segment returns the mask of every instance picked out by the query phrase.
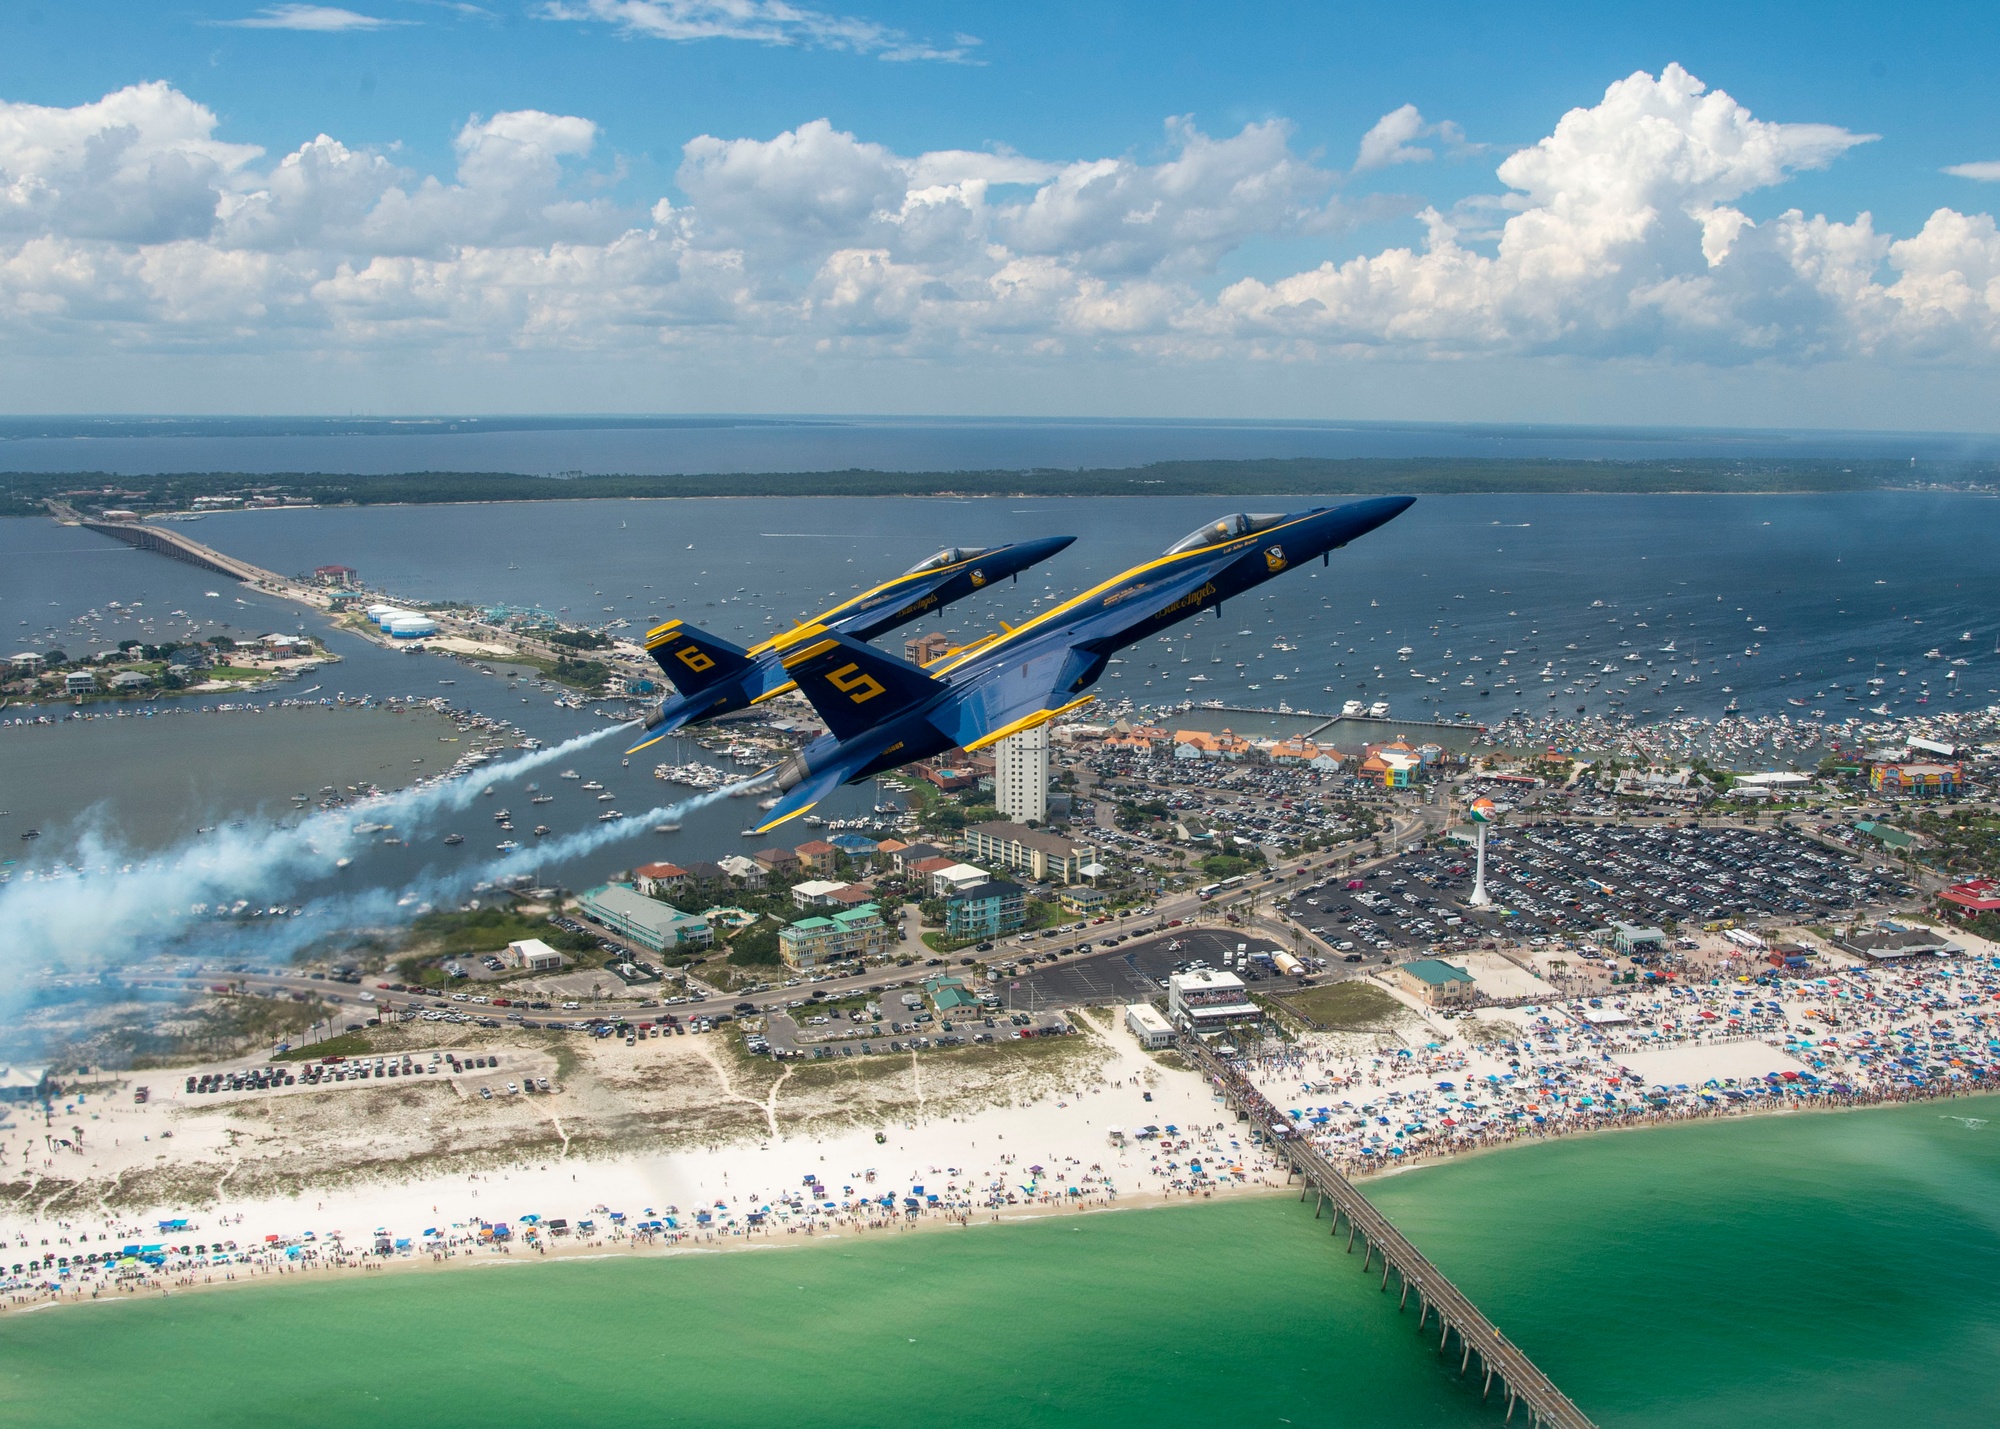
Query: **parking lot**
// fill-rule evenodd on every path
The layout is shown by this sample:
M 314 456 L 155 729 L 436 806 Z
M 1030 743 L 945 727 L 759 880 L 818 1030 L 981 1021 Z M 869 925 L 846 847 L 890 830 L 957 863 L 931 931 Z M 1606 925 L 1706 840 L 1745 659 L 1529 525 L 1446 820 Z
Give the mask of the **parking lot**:
M 1912 893 L 1893 869 L 1840 855 L 1790 830 L 1678 827 L 1589 827 L 1542 823 L 1496 830 L 1488 839 L 1487 886 L 1495 906 L 1476 910 L 1465 905 L 1473 885 L 1471 850 L 1456 848 L 1412 853 L 1356 877 L 1332 877 L 1300 890 L 1283 908 L 1350 960 L 1373 960 L 1416 946 L 1455 946 L 1497 935 L 1519 938 L 1574 936 L 1599 932 L 1615 921 L 1650 927 L 1777 920 L 1802 923 L 1834 919 L 1855 908 L 1887 906 Z
M 986 1009 L 938 1015 L 922 1004 L 914 1007 L 902 1003 L 903 992 L 883 992 L 874 1012 L 861 1008 L 772 1010 L 762 1033 L 748 1039 L 751 1052 L 786 1059 L 818 1060 L 991 1043 L 1040 1036 L 1065 1035 L 1074 1030 L 1059 1013 L 1047 1010 L 1036 1013 Z
M 1177 968 L 1199 961 L 1220 969 L 1226 952 L 1232 959 L 1239 945 L 1252 954 L 1279 951 L 1279 944 L 1253 933 L 1180 927 L 1112 949 L 1054 963 L 1019 965 L 988 986 L 1010 1007 L 1020 1009 L 1097 1005 L 1152 1000 L 1164 991 L 1168 976 Z M 1242 975 L 1251 982 L 1268 976 L 1254 965 Z

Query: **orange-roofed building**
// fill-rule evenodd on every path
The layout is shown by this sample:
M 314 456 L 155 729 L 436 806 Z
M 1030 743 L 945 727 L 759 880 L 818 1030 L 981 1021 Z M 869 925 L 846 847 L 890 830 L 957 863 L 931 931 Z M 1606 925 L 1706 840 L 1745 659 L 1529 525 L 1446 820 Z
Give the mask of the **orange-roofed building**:
M 802 865 L 816 873 L 830 873 L 834 869 L 837 851 L 833 845 L 823 840 L 812 840 L 797 846 L 793 851 Z

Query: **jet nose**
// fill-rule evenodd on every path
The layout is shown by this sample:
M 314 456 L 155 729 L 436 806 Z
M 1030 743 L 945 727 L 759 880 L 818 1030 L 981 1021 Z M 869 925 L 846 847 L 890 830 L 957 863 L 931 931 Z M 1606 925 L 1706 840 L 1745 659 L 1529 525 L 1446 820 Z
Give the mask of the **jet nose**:
M 1058 536 L 1017 543 L 1016 550 L 1025 565 L 1035 564 L 1056 554 L 1073 544 L 1076 538 L 1072 536 Z
M 1413 496 L 1392 496 L 1364 501 L 1347 508 L 1352 513 L 1355 523 L 1354 534 L 1358 536 L 1378 528 L 1397 517 L 1414 504 L 1417 499 Z
M 1385 526 L 1416 503 L 1416 496 L 1377 496 L 1371 500 L 1357 500 L 1346 506 L 1337 506 L 1336 513 L 1340 518 L 1340 539 L 1343 544 L 1359 536 L 1365 536 L 1377 526 Z

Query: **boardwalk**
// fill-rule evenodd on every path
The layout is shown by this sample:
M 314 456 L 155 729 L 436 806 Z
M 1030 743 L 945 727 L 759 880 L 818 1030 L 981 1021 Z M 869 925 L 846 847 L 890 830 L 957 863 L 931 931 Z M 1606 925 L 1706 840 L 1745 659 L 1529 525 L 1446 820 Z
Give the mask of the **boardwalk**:
M 1506 1397 L 1510 1423 L 1517 1408 L 1526 1408 L 1529 1425 L 1547 1425 L 1557 1429 L 1594 1429 L 1593 1424 L 1524 1353 L 1503 1335 L 1468 1298 L 1417 1250 L 1347 1179 L 1306 1140 L 1298 1136 L 1253 1085 L 1193 1037 L 1182 1038 L 1181 1049 L 1207 1075 L 1235 1109 L 1276 1139 L 1275 1145 L 1304 1183 L 1301 1197 L 1318 1194 L 1317 1213 L 1332 1205 L 1334 1234 L 1346 1220 L 1349 1253 L 1359 1239 L 1364 1251 L 1363 1270 L 1369 1271 L 1376 1256 L 1382 1260 L 1381 1289 L 1386 1293 L 1392 1273 L 1400 1282 L 1399 1312 L 1417 1298 L 1420 1331 L 1437 1318 L 1440 1354 L 1447 1352 L 1455 1335 L 1460 1353 L 1459 1373 L 1467 1373 L 1476 1354 L 1483 1374 L 1482 1398 L 1492 1393 L 1496 1383 Z

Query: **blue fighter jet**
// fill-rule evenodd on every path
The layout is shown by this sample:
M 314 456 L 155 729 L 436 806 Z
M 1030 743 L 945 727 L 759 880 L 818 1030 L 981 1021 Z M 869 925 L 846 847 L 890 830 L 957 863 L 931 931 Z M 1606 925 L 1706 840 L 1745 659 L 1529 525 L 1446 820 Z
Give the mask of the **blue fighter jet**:
M 1122 573 L 1017 627 L 980 639 L 924 669 L 873 649 L 841 631 L 809 628 L 789 633 L 783 668 L 825 721 L 830 732 L 769 772 L 776 788 L 785 792 L 759 833 L 800 815 L 837 787 L 957 747 L 972 751 L 1035 727 L 1094 699 L 1087 693 L 1114 652 L 1197 615 L 1302 563 L 1320 558 L 1402 514 L 1415 498 L 1388 497 L 1282 515 L 1236 514 L 1201 527 L 1156 558 Z
M 677 698 L 664 702 L 645 724 L 646 738 L 626 753 L 636 753 L 680 728 L 760 703 L 794 688 L 781 658 L 801 640 L 832 632 L 864 642 L 1047 559 L 1070 545 L 1075 537 L 1055 537 L 993 547 L 944 549 L 902 574 L 748 650 L 675 619 L 649 630 L 645 644 L 679 693 Z

